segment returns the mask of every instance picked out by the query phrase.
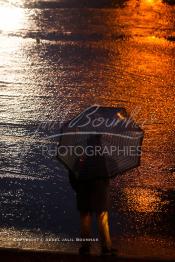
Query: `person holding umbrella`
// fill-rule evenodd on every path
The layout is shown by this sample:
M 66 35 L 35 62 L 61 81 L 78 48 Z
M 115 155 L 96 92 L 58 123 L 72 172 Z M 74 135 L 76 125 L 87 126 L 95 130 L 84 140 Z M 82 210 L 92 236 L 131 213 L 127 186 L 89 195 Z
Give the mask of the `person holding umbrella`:
M 77 179 L 75 173 L 69 171 L 69 180 L 72 187 L 76 191 L 77 208 L 80 213 L 80 224 L 81 238 L 86 239 L 86 241 L 82 241 L 82 245 L 79 249 L 79 255 L 88 255 L 90 252 L 91 243 L 87 240 L 91 238 L 91 232 L 92 216 L 94 212 L 97 218 L 99 235 L 100 239 L 101 247 L 101 255 L 117 255 L 117 249 L 112 248 L 112 244 L 109 227 L 108 215 L 108 211 L 110 204 L 110 189 L 109 191 L 110 185 L 109 179 L 105 175 L 107 171 L 105 166 L 105 162 L 100 154 L 94 155 L 90 154 L 89 155 L 87 151 L 87 156 L 79 158 L 77 165 L 79 165 L 79 175 L 84 172 L 92 172 L 92 171 L 103 174 L 104 173 L 104 179 L 95 179 L 95 178 L 85 181 Z M 100 135 L 94 135 L 88 140 L 87 144 L 87 148 L 95 148 L 96 146 L 100 146 Z M 91 174 L 93 178 L 96 177 L 95 174 Z
M 58 158 L 68 169 L 70 182 L 76 193 L 77 207 L 80 213 L 80 225 L 82 238 L 89 238 L 91 234 L 92 213 L 96 213 L 101 244 L 101 255 L 112 255 L 117 253 L 117 250 L 112 248 L 112 244 L 110 234 L 108 216 L 108 211 L 110 207 L 110 179 L 127 171 L 139 166 L 141 157 L 141 148 L 144 135 L 143 131 L 127 112 L 125 108 L 117 108 L 110 107 L 92 106 L 87 109 L 76 117 L 66 122 L 62 127 L 59 135 L 58 154 Z M 82 245 L 79 250 L 79 254 L 90 254 L 90 241 L 83 241 Z M 94 155 L 85 150 L 86 154 L 79 155 L 76 150 L 70 151 L 66 147 L 76 149 L 77 147 L 85 149 L 97 148 Z M 110 153 L 101 154 L 100 149 Z

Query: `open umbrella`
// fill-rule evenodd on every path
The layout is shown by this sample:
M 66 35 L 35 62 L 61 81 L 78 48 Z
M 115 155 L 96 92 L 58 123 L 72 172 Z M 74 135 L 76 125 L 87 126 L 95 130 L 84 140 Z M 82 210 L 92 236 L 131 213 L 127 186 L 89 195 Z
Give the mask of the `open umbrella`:
M 102 178 L 106 177 L 110 178 L 120 174 L 126 171 L 134 168 L 140 165 L 141 151 L 141 147 L 144 135 L 143 131 L 134 121 L 127 112 L 125 108 L 119 108 L 107 107 L 93 106 L 88 108 L 72 119 L 68 121 L 62 126 L 59 138 L 58 152 L 57 156 L 65 165 L 70 171 L 76 174 L 77 178 L 82 179 Z

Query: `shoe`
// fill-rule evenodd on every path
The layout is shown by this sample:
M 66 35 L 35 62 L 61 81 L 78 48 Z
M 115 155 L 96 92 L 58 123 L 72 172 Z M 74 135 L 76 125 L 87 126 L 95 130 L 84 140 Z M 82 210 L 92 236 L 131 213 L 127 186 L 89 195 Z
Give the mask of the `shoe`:
M 117 256 L 118 254 L 118 253 L 117 249 L 113 248 L 110 248 L 110 249 L 106 247 L 102 247 L 101 252 L 101 256 Z
M 90 246 L 83 246 L 79 248 L 79 255 L 90 255 Z

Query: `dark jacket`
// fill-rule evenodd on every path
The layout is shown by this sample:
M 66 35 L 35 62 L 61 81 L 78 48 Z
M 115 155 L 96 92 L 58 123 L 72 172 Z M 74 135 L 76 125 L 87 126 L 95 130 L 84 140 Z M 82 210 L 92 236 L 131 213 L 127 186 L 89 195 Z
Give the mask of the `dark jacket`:
M 72 187 L 76 191 L 77 207 L 80 212 L 81 211 L 101 212 L 102 211 L 108 210 L 110 204 L 109 193 L 109 185 L 110 185 L 105 164 L 105 161 L 101 155 L 89 156 L 89 155 L 82 158 L 83 159 L 78 159 L 76 164 L 77 166 L 75 174 L 71 170 L 69 173 L 69 180 Z M 87 141 L 87 145 L 95 146 L 96 145 L 100 145 L 100 136 L 93 136 Z M 105 178 L 99 178 L 99 175 Z M 81 179 L 85 177 L 89 179 Z
M 110 206 L 110 184 L 109 179 L 93 179 L 85 181 L 79 180 L 78 180 L 74 174 L 70 172 L 69 175 L 69 180 L 72 187 L 75 190 L 76 194 L 77 208 L 79 211 L 90 212 L 97 212 L 108 211 L 108 210 Z

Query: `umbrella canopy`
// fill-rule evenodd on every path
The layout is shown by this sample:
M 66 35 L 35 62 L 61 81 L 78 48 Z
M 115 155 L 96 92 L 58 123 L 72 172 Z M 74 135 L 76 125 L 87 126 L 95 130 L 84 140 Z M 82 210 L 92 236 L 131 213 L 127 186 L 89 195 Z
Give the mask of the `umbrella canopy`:
M 141 147 L 144 134 L 142 129 L 137 125 L 124 108 L 102 107 L 96 106 L 91 106 L 74 118 L 66 122 L 62 127 L 59 139 L 58 152 L 57 156 L 66 166 L 70 171 L 76 174 L 77 178 L 82 179 L 102 178 L 106 177 L 110 178 L 136 167 L 140 165 L 141 151 Z

